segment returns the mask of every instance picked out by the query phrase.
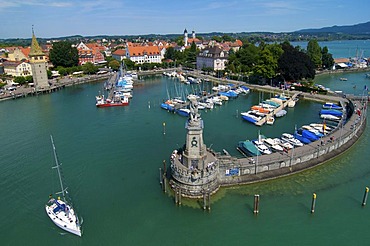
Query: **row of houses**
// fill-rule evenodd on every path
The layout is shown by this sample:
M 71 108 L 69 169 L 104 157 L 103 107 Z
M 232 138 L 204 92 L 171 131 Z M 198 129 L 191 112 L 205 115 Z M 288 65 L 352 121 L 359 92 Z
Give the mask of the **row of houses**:
M 207 68 L 211 68 L 215 70 L 224 70 L 228 57 L 228 52 L 232 49 L 236 52 L 242 45 L 241 41 L 218 43 L 212 40 L 202 40 L 197 38 L 194 31 L 189 39 L 186 28 L 184 31 L 184 45 L 180 46 L 173 42 L 167 42 L 163 40 L 158 40 L 151 42 L 146 41 L 138 43 L 126 42 L 121 49 L 117 49 L 113 52 L 110 51 L 115 48 L 113 45 L 104 45 L 100 42 L 86 43 L 83 41 L 73 46 L 77 48 L 79 56 L 79 66 L 89 62 L 97 65 L 106 64 L 105 56 L 110 56 L 119 61 L 125 59 L 129 59 L 137 64 L 150 63 L 161 63 L 164 58 L 167 48 L 172 47 L 178 51 L 183 51 L 188 48 L 194 43 L 201 52 L 197 56 L 197 61 L 196 63 L 197 69 Z M 6 53 L 7 57 L 3 57 L 1 72 L 14 76 L 22 76 L 33 75 L 29 61 L 29 55 L 31 47 L 8 47 L 0 50 L 0 55 Z M 40 46 L 45 55 L 46 62 L 48 62 L 49 52 L 52 48 L 52 44 L 48 43 Z M 49 63 L 49 67 L 53 65 Z M 1 59 L 0 66 L 1 68 Z

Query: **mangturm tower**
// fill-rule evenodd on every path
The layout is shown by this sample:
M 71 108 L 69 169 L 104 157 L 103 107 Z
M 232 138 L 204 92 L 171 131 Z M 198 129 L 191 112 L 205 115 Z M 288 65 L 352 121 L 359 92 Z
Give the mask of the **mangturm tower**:
M 41 90 L 39 89 L 47 88 L 49 87 L 47 73 L 47 63 L 45 57 L 45 55 L 42 50 L 37 41 L 36 37 L 35 37 L 33 29 L 32 30 L 32 40 L 31 47 L 29 55 L 33 78 L 33 83 L 34 81 L 36 91 Z
M 178 150 L 174 150 L 171 156 L 171 173 L 172 179 L 170 183 L 173 189 L 181 189 L 181 193 L 185 196 L 192 197 L 200 197 L 205 193 L 212 193 L 218 190 L 219 186 L 218 177 L 218 161 L 212 151 L 206 148 L 206 146 L 203 141 L 203 122 L 198 111 L 198 104 L 195 98 L 190 101 L 190 113 L 185 128 L 187 129 L 186 142 L 183 148 Z

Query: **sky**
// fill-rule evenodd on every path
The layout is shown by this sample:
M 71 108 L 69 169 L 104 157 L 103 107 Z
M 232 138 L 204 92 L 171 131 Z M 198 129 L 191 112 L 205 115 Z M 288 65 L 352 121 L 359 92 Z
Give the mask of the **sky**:
M 39 38 L 54 38 L 75 35 L 89 36 L 106 35 L 183 34 L 185 27 L 190 34 L 193 30 L 198 33 L 223 32 L 227 33 L 248 32 L 290 32 L 302 29 L 326 27 L 336 25 L 351 25 L 370 21 L 370 0 L 312 0 L 308 1 L 300 0 L 282 0 L 278 1 L 270 0 L 170 0 L 84 0 L 0 0 L 0 39 L 13 38 L 31 38 L 33 24 L 35 35 Z

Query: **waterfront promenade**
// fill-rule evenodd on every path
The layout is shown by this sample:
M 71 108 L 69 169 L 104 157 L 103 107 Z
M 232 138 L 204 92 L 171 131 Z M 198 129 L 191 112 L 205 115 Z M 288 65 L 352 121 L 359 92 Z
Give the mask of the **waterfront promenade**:
M 5 90 L 5 92 L 0 95 L 0 101 L 11 99 L 13 99 L 30 96 L 34 96 L 39 94 L 50 93 L 54 91 L 59 90 L 65 87 L 81 84 L 100 81 L 109 79 L 112 76 L 114 76 L 114 72 L 113 74 L 93 75 L 87 75 L 83 77 L 66 77 L 59 79 L 53 79 L 49 80 L 50 87 L 44 88 L 36 91 L 34 87 L 29 86 L 27 87 L 23 86 L 19 86 L 15 91 L 9 91 Z

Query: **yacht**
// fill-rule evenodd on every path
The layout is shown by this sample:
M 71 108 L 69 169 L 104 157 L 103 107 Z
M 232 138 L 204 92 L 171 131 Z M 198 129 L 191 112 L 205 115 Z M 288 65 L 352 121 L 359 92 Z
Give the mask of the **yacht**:
M 284 150 L 282 146 L 278 143 L 280 142 L 275 141 L 275 139 L 270 138 L 266 138 L 262 140 L 266 145 L 268 147 L 273 151 L 275 152 L 279 152 Z
M 288 142 L 289 143 L 296 147 L 304 146 L 303 145 L 303 143 L 299 140 L 295 138 L 292 134 L 287 133 L 283 133 L 281 137 L 281 138 L 284 142 Z
M 270 149 L 266 146 L 262 140 L 252 140 L 252 142 L 256 147 L 262 154 L 267 154 L 267 155 L 272 153 Z

